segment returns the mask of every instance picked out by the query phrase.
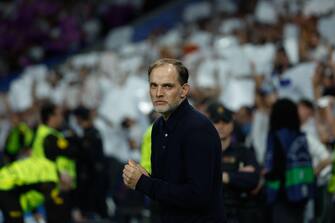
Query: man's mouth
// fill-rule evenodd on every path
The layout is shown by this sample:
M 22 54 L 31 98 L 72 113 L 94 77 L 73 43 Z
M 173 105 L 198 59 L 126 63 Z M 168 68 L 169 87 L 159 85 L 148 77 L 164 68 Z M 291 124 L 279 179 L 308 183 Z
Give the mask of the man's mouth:
M 157 105 L 164 105 L 168 102 L 164 101 L 155 101 L 154 104 Z

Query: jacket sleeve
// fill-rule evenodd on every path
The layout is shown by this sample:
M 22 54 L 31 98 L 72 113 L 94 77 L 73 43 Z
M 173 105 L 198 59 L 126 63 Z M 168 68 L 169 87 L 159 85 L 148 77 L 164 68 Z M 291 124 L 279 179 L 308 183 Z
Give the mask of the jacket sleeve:
M 229 185 L 238 189 L 246 192 L 250 191 L 256 187 L 257 186 L 260 179 L 260 171 L 259 166 L 256 160 L 253 150 L 246 148 L 240 148 L 241 154 L 240 153 L 241 160 L 240 160 L 243 164 L 243 166 L 251 166 L 255 168 L 255 172 L 244 172 L 238 171 L 232 172 L 228 172 L 229 178 Z
M 193 209 L 208 208 L 210 200 L 213 193 L 214 183 L 217 182 L 215 178 L 215 171 L 221 171 L 220 168 L 220 147 L 219 140 L 215 131 L 206 131 L 206 127 L 205 129 L 192 129 L 192 132 L 188 132 L 187 138 L 186 138 L 182 148 L 185 152 L 185 157 L 184 159 L 187 179 L 185 183 L 181 184 L 176 184 L 156 178 L 149 177 L 142 175 L 136 186 L 136 190 L 140 191 L 147 195 L 151 198 L 165 204 L 187 209 Z

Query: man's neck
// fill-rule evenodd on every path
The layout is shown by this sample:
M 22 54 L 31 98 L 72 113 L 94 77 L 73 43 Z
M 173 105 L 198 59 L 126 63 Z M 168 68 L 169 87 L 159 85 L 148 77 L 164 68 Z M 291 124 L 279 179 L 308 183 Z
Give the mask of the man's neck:
M 92 127 L 92 125 L 93 127 L 92 122 L 88 121 L 86 121 L 82 123 L 81 127 L 84 129 L 88 129 Z
M 182 104 L 185 99 L 184 99 L 182 100 L 181 100 L 179 104 L 172 110 L 168 112 L 164 113 L 162 113 L 162 115 L 165 121 L 167 121 L 169 117 L 170 117 L 172 113 L 176 111 L 181 104 Z
M 50 122 L 46 124 L 49 128 L 56 129 L 57 129 L 57 126 L 52 123 L 51 124 Z
M 225 139 L 221 140 L 222 147 L 222 151 L 224 151 L 230 146 L 231 142 L 231 137 L 230 136 Z

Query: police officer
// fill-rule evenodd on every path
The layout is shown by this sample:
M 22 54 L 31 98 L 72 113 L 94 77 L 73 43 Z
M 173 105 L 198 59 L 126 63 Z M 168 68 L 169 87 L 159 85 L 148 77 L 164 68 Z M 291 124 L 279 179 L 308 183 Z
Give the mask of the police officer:
M 60 175 L 60 181 L 71 186 L 71 189 L 74 189 L 76 184 L 76 170 L 74 158 L 78 155 L 75 147 L 71 146 L 69 142 L 58 129 L 62 126 L 63 120 L 63 112 L 61 108 L 51 103 L 46 103 L 42 105 L 40 112 L 41 123 L 38 127 L 32 148 L 32 156 L 37 157 L 46 158 L 54 162 Z M 54 219 L 62 219 L 61 222 L 66 222 L 70 220 L 71 215 L 70 194 L 67 189 L 63 191 L 61 187 L 60 195 L 64 201 L 53 213 L 46 213 L 50 216 L 54 216 Z
M 76 192 L 77 204 L 82 215 L 86 218 L 97 214 L 101 217 L 107 217 L 106 195 L 107 187 L 107 183 L 106 162 L 103 150 L 103 143 L 99 132 L 95 127 L 93 123 L 91 112 L 90 110 L 84 107 L 80 106 L 73 112 L 78 124 L 83 131 L 83 135 L 80 139 L 79 151 L 77 161 L 78 187 Z
M 252 197 L 251 193 L 253 189 L 257 187 L 259 179 L 259 170 L 253 151 L 232 141 L 232 134 L 234 127 L 233 118 L 233 114 L 220 103 L 213 103 L 208 106 L 207 112 L 210 118 L 218 132 L 221 140 L 222 150 L 222 180 L 224 187 L 224 207 L 226 218 L 228 223 L 257 221 L 255 217 L 257 210 L 253 212 L 251 210 Z

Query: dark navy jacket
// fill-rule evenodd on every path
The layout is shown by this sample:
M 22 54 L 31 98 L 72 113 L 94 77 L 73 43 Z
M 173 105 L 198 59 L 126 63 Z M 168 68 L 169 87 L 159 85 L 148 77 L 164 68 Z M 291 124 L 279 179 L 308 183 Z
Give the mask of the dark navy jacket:
M 222 181 L 221 162 L 221 145 L 219 137 L 216 130 L 210 121 L 203 115 L 197 111 L 185 100 L 181 104 L 171 115 L 166 122 L 161 116 L 154 124 L 152 132 L 152 154 L 151 158 L 152 166 L 152 174 L 150 178 L 142 175 L 135 189 L 142 192 L 151 198 L 158 201 L 160 205 L 160 214 L 162 223 L 187 223 L 191 222 L 208 223 L 223 223 Z

